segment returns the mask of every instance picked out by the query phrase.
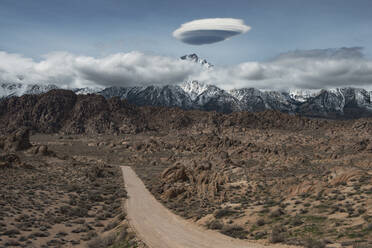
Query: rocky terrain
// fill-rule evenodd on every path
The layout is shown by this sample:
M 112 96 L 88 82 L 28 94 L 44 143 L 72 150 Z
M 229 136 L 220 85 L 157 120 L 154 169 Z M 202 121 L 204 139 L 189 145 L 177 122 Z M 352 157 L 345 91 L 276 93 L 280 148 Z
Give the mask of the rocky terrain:
M 6 235 L 7 230 L 16 229 L 7 218 L 15 218 L 35 203 L 11 207 L 15 196 L 28 198 L 28 192 L 36 192 L 35 204 L 43 204 L 64 218 L 61 223 L 73 224 L 77 217 L 59 212 L 61 207 L 72 199 L 68 188 L 76 182 L 85 192 L 100 191 L 100 197 L 85 202 L 90 205 L 87 216 L 80 217 L 99 234 L 102 230 L 95 226 L 101 209 L 111 213 L 108 222 L 118 220 L 120 211 L 108 207 L 119 205 L 112 195 L 126 194 L 115 191 L 105 191 L 106 187 L 121 184 L 117 179 L 117 165 L 131 165 L 154 196 L 174 212 L 202 226 L 236 238 L 256 240 L 266 243 L 284 243 L 302 245 L 309 247 L 371 247 L 372 241 L 372 120 L 367 118 L 348 120 L 311 119 L 270 110 L 259 112 L 235 112 L 230 114 L 150 106 L 136 106 L 118 98 L 107 99 L 99 95 L 77 95 L 70 91 L 54 90 L 43 94 L 8 98 L 0 101 L 0 129 L 3 136 L 0 143 L 3 153 L 1 174 L 4 196 L 1 200 L 3 229 L 0 233 L 1 242 L 19 242 L 21 234 Z M 79 241 L 83 243 L 87 233 L 82 232 L 82 236 L 69 236 L 58 242 Z M 31 142 L 16 142 L 28 136 L 22 129 L 31 131 Z M 52 201 L 37 193 L 49 189 Z M 89 195 L 76 193 L 77 200 L 90 199 Z M 50 236 L 42 241 L 48 242 L 56 234 L 48 229 Z M 11 156 L 11 150 L 26 149 L 15 153 Z M 35 216 L 43 216 L 47 211 L 38 212 Z M 37 177 L 41 177 L 38 181 L 27 179 Z M 80 205 L 71 205 L 72 210 Z
M 28 129 L 20 129 L 15 132 L 1 137 L 0 144 L 0 247 L 107 247 L 114 244 L 123 247 L 134 247 L 137 243 L 129 230 L 122 204 L 126 197 L 126 192 L 123 185 L 122 174 L 118 167 L 105 163 L 102 159 L 94 158 L 88 159 L 79 152 L 79 143 L 74 142 L 71 137 L 51 136 L 47 140 L 33 135 L 30 142 Z M 67 142 L 70 148 L 66 148 Z
M 301 130 L 291 131 L 280 128 L 271 129 L 249 128 L 240 130 L 232 128 L 228 128 L 221 132 L 206 130 L 199 134 L 189 135 L 183 133 L 175 137 L 150 138 L 137 147 L 143 154 L 131 162 L 154 195 L 171 209 L 179 214 L 211 229 L 218 230 L 225 234 L 244 239 L 264 239 L 274 243 L 279 242 L 316 247 L 315 243 L 320 240 L 319 246 L 333 246 L 337 244 L 344 246 L 357 246 L 368 247 L 372 245 L 372 208 L 372 174 L 370 133 L 358 129 L 360 123 L 353 126 L 342 128 L 325 127 L 316 129 L 308 128 Z
M 216 112 L 194 111 L 187 111 L 177 108 L 168 108 L 149 106 L 138 107 L 116 97 L 107 99 L 102 96 L 93 94 L 87 95 L 77 95 L 71 91 L 63 90 L 52 90 L 46 93 L 38 95 L 28 95 L 3 99 L 0 103 L 0 129 L 7 134 L 23 126 L 37 132 L 47 133 L 62 132 L 67 134 L 126 133 L 132 133 L 164 129 L 166 125 L 168 129 L 202 129 L 206 125 L 211 125 L 217 128 L 221 128 L 225 126 L 250 127 L 273 128 L 277 127 L 300 128 L 304 126 L 323 126 L 328 121 L 303 118 L 299 116 L 291 116 L 275 111 L 267 111 L 254 113 L 248 112 L 238 112 L 228 115 L 221 114 Z

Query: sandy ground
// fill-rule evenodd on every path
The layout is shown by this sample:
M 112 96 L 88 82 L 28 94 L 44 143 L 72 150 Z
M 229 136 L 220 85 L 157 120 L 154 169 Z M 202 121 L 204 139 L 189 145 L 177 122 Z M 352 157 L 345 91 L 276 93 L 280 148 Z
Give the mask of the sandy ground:
M 236 248 L 251 247 L 253 248 L 268 247 L 263 245 L 243 240 L 234 239 L 213 231 L 204 229 L 196 224 L 189 222 L 174 214 L 155 199 L 151 193 L 147 190 L 142 182 L 130 167 L 123 166 L 122 169 L 126 189 L 129 197 L 126 203 L 126 208 L 129 222 L 136 232 L 139 237 L 143 241 L 151 248 Z M 273 245 L 269 247 L 290 247 L 283 245 Z

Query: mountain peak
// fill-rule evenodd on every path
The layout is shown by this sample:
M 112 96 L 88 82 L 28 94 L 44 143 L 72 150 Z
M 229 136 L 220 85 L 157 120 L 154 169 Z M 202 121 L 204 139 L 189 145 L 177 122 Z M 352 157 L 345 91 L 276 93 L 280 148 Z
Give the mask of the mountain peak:
M 186 60 L 201 64 L 202 65 L 208 68 L 213 67 L 213 65 L 206 61 L 208 60 L 200 58 L 199 58 L 197 54 L 193 53 L 192 54 L 186 55 L 180 57 L 181 60 Z
M 192 100 L 195 100 L 197 97 L 208 89 L 208 85 L 204 84 L 195 80 L 193 81 L 185 82 L 180 85 L 181 88 L 189 95 Z

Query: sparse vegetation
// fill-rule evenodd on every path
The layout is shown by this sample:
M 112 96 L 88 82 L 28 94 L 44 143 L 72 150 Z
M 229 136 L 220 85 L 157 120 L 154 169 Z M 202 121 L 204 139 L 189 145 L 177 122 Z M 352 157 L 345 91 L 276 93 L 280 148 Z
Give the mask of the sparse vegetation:
M 248 233 L 243 227 L 235 225 L 227 225 L 222 228 L 221 233 L 235 238 L 244 239 L 246 238 L 246 236 Z
M 125 221 L 125 215 L 122 211 L 122 200 L 126 197 L 121 172 L 118 167 L 111 166 L 94 160 L 89 162 L 73 159 L 70 152 L 63 155 L 66 151 L 64 147 L 54 146 L 55 152 L 51 152 L 46 155 L 38 156 L 28 151 L 21 153 L 3 156 L 3 160 L 8 162 L 11 166 L 4 168 L 0 174 L 0 196 L 0 246 L 31 246 L 35 241 L 46 246 L 56 246 L 81 245 L 87 242 L 91 242 L 95 239 L 99 240 L 103 232 L 109 233 L 123 221 Z M 103 219 L 102 223 L 90 224 L 96 218 Z M 109 236 L 103 239 L 105 244 L 111 243 Z M 31 165 L 26 170 L 23 164 Z M 129 246 L 122 247 L 135 247 L 133 243 Z M 51 151 L 52 149 L 42 148 Z
M 238 112 L 228 115 L 218 113 L 149 107 L 138 108 L 118 99 L 107 100 L 94 96 L 95 107 L 85 100 L 64 91 L 63 97 L 72 109 L 76 101 L 78 109 L 58 117 L 50 114 L 50 119 L 37 121 L 25 114 L 13 117 L 3 116 L 2 130 L 7 133 L 10 127 L 17 128 L 19 123 L 26 123 L 37 132 L 48 132 L 48 135 L 34 134 L 29 144 L 18 139 L 15 145 L 6 145 L 8 138 L 0 138 L 0 196 L 0 246 L 7 244 L 31 245 L 36 240 L 48 246 L 89 245 L 133 246 L 130 239 L 117 240 L 117 236 L 108 235 L 117 231 L 126 218 L 121 209 L 126 193 L 123 189 L 120 171 L 116 165 L 131 165 L 155 197 L 175 213 L 191 220 L 198 220 L 209 228 L 237 238 L 252 239 L 266 239 L 273 243 L 285 243 L 324 248 L 324 243 L 335 243 L 361 247 L 371 245 L 372 239 L 371 195 L 372 125 L 369 119 L 337 121 L 304 118 L 270 111 L 255 113 Z M 93 115 L 88 117 L 82 116 L 80 110 Z M 62 125 L 58 118 L 69 116 Z M 97 106 L 103 106 L 101 111 L 95 112 Z M 107 109 L 114 110 L 109 116 Z M 64 114 L 62 105 L 57 104 Z

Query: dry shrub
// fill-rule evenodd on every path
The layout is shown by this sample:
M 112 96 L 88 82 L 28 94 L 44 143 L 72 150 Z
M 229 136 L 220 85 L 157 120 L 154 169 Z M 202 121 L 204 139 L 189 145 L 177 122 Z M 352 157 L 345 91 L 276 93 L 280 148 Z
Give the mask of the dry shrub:
M 231 226 L 226 226 L 222 228 L 221 233 L 222 233 L 228 236 L 235 237 L 233 238 L 245 239 L 248 233 L 243 227 L 236 225 L 229 225 Z

